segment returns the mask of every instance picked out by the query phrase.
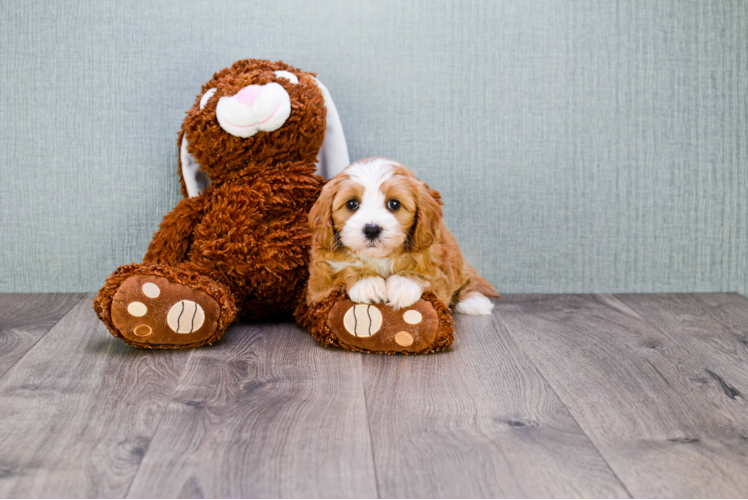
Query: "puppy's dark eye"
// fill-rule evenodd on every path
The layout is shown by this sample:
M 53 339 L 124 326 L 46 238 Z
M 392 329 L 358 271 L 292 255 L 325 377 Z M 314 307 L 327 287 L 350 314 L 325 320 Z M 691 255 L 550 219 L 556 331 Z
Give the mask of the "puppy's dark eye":
M 390 210 L 394 211 L 398 210 L 401 206 L 400 202 L 398 200 L 392 199 L 387 202 L 387 208 Z
M 349 210 L 354 211 L 358 209 L 359 207 L 359 203 L 357 200 L 353 199 L 349 200 L 346 204 L 346 206 Z

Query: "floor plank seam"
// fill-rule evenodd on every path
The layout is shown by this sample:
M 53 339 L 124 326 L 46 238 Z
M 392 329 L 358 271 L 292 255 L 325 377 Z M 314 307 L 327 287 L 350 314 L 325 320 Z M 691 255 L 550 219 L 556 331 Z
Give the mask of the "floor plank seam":
M 366 412 L 367 430 L 370 442 L 370 449 L 375 482 L 375 486 L 377 494 L 377 499 L 382 499 L 379 486 L 379 479 L 376 461 L 375 457 L 373 437 L 371 429 L 371 423 L 369 411 L 368 398 L 363 376 L 364 372 L 363 368 L 364 358 L 364 354 L 360 353 L 357 353 L 360 361 L 362 378 L 361 376 L 361 387 L 364 397 L 364 403 Z
M 87 298 L 91 294 L 83 294 L 81 298 L 61 317 L 44 332 L 26 351 L 25 353 L 16 360 L 2 373 L 0 373 L 0 381 L 23 359 L 31 352 L 34 348 L 45 336 L 77 307 L 81 302 Z M 70 295 L 76 295 L 75 293 Z
M 503 319 L 496 308 L 495 313 L 498 319 L 510 334 L 513 340 L 540 376 L 556 396 L 559 401 L 567 412 L 587 438 L 607 467 L 626 493 L 630 499 L 636 498 L 632 494 L 606 458 L 602 453 L 593 439 L 584 428 L 571 411 L 569 407 L 559 394 L 555 387 L 551 383 L 526 351 L 522 344 Z
M 155 440 L 165 416 L 172 402 L 175 395 L 183 382 L 188 366 L 194 355 L 195 349 L 193 348 L 183 366 L 183 370 L 178 381 L 175 385 L 173 390 L 159 417 L 159 420 L 144 453 L 143 454 L 136 470 L 132 477 L 124 496 L 122 498 L 128 498 L 131 490 L 140 471 L 142 465 L 145 461 L 148 454 L 151 448 L 151 443 Z

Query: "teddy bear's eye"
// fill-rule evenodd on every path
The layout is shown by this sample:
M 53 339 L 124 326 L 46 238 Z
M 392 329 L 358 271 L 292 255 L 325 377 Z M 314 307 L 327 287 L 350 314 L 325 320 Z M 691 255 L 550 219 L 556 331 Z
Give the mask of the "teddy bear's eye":
M 292 83 L 297 85 L 299 81 L 297 76 L 290 72 L 283 70 L 277 70 L 279 71 L 274 71 L 274 74 L 279 78 L 283 78 L 287 79 Z
M 199 107 L 200 110 L 204 109 L 207 104 L 209 100 L 215 93 L 217 89 L 216 88 L 212 88 L 210 89 L 204 93 L 200 100 Z

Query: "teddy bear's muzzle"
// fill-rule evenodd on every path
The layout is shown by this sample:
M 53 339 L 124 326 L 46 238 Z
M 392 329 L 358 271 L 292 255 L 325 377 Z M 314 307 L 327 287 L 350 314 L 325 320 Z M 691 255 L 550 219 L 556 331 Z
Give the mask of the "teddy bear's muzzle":
M 231 135 L 244 138 L 250 137 L 261 131 L 269 132 L 277 130 L 284 124 L 290 115 L 291 109 L 290 97 L 284 88 L 279 84 L 274 82 L 263 85 L 250 85 L 241 89 L 235 96 L 224 96 L 219 99 L 216 109 L 216 115 L 221 128 Z

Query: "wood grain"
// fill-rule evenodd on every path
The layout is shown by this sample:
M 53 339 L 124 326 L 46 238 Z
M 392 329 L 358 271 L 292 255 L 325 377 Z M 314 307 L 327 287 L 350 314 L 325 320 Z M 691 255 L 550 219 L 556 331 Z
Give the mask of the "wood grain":
M 84 294 L 0 294 L 0 378 L 11 367 L 78 302 L 83 298 Z
M 157 427 L 161 413 L 172 394 L 191 351 L 164 352 L 136 350 L 113 338 L 95 315 L 88 296 L 82 300 L 0 379 L 0 497 L 124 497 Z
M 748 347 L 748 299 L 736 293 L 702 293 L 693 295 L 696 299 L 711 306 L 709 313 L 714 320 L 724 325 L 741 344 Z
M 566 409 L 515 343 L 498 317 L 472 317 L 456 315 L 456 340 L 453 348 L 445 353 L 414 357 L 369 355 L 363 358 L 365 388 L 380 495 L 384 497 L 626 497 L 627 493 Z
M 644 319 L 675 342 L 683 352 L 704 366 L 705 373 L 710 379 L 709 384 L 715 389 L 720 389 L 731 399 L 741 398 L 744 392 L 748 398 L 748 307 L 748 300 L 736 294 L 652 294 L 648 295 L 620 295 L 616 297 L 630 307 Z M 738 417 L 744 416 L 745 411 L 740 411 Z M 748 410 L 745 406 L 738 406 L 743 410 Z
M 216 348 L 198 350 L 190 360 L 178 390 L 171 402 L 129 493 L 133 497 L 372 497 L 377 494 L 362 382 L 361 355 L 321 347 L 296 325 L 284 324 L 236 327 Z
M 717 322 L 690 298 L 674 297 L 589 295 L 585 296 L 507 296 L 499 302 L 498 310 L 513 335 L 568 408 L 628 490 L 636 497 L 745 497 L 748 493 L 748 413 L 743 399 L 728 388 L 746 393 L 744 370 L 736 361 L 736 344 L 725 337 Z
M 445 353 L 418 357 L 362 355 L 322 348 L 292 323 L 233 327 L 222 341 L 209 348 L 168 352 L 135 350 L 112 338 L 91 310 L 90 296 L 0 295 L 0 326 L 8 348 L 0 357 L 16 356 L 0 379 L 0 497 L 197 497 L 201 496 L 248 497 L 508 497 L 616 497 L 744 497 L 748 495 L 748 363 L 748 300 L 736 294 L 537 296 L 506 296 L 498 301 L 494 317 L 457 317 L 455 346 Z

